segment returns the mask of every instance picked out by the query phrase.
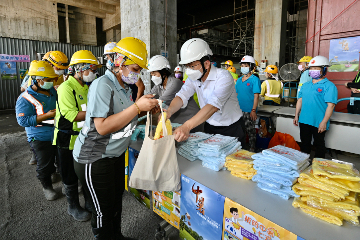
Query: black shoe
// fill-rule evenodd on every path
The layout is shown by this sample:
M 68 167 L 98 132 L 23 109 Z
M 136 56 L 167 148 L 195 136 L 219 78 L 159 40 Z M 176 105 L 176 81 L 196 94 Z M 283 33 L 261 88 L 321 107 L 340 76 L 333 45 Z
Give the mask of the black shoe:
M 114 240 L 112 236 L 112 229 L 104 228 L 106 227 L 102 227 L 100 228 L 92 228 L 92 231 L 94 235 L 94 239 L 97 240 Z

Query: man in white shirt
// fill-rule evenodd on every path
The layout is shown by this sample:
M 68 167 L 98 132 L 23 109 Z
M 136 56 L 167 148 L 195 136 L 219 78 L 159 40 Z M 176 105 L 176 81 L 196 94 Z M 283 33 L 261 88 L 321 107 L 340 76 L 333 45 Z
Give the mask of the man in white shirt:
M 188 101 L 196 92 L 198 97 L 199 103 L 201 110 L 193 117 L 187 121 L 180 127 L 174 131 L 175 140 L 179 142 L 184 141 L 188 138 L 190 130 L 205 122 L 204 128 L 204 132 L 212 134 L 221 134 L 227 136 L 237 137 L 240 141 L 244 141 L 244 133 L 241 126 L 242 116 L 243 115 L 239 105 L 233 79 L 229 71 L 223 69 L 217 68 L 211 64 L 210 57 L 213 54 L 209 46 L 204 40 L 198 38 L 194 38 L 185 42 L 182 47 L 180 52 L 181 60 L 179 64 L 185 65 L 187 75 L 189 79 L 185 83 L 171 103 L 167 111 L 167 118 L 169 118 L 181 108 L 186 108 Z

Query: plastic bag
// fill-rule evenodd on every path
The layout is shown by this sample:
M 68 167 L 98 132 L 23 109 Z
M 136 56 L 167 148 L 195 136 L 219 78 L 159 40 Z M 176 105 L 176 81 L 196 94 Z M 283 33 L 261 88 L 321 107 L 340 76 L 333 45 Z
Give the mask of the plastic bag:
M 272 138 L 269 143 L 268 148 L 271 148 L 278 145 L 282 145 L 296 150 L 300 151 L 300 147 L 292 136 L 289 134 L 279 132 L 275 132 L 274 136 Z

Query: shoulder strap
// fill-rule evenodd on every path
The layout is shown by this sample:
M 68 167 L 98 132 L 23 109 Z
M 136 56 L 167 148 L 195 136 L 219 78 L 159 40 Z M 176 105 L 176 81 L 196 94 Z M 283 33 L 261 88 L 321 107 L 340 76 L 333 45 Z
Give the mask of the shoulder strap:
M 39 116 L 44 114 L 43 105 L 36 99 L 30 94 L 29 94 L 27 90 L 22 94 L 24 95 L 21 95 L 35 107 L 36 113 Z

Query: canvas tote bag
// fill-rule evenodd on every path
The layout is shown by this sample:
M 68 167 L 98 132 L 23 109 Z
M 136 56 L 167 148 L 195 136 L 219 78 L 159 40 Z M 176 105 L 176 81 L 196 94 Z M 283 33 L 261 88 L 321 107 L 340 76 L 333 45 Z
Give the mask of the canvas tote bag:
M 179 191 L 181 187 L 180 172 L 178 165 L 175 144 L 175 140 L 173 135 L 168 135 L 165 123 L 165 120 L 161 102 L 160 104 L 162 119 L 163 133 L 164 137 L 157 140 L 153 140 L 153 134 L 151 129 L 150 134 L 149 133 L 150 121 L 149 112 L 147 112 L 147 119 L 145 131 L 145 138 L 137 160 L 131 175 L 130 177 L 129 186 L 137 189 L 157 191 Z

